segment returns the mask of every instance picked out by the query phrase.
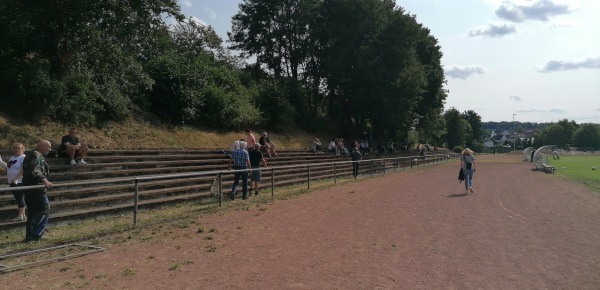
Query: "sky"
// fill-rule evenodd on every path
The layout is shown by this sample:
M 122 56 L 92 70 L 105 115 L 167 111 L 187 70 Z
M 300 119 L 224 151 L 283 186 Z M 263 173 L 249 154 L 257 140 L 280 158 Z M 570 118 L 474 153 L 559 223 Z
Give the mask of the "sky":
M 448 93 L 445 109 L 453 107 L 460 111 L 473 110 L 479 114 L 484 122 L 495 121 L 536 122 L 555 122 L 565 119 L 579 123 L 600 123 L 600 0 L 396 0 L 397 5 L 416 18 L 418 22 L 430 29 L 432 35 L 437 38 L 443 54 L 442 63 L 444 67 Z M 227 32 L 231 30 L 231 17 L 237 13 L 240 0 L 179 0 L 182 11 L 185 15 L 213 27 L 223 40 L 227 41 Z

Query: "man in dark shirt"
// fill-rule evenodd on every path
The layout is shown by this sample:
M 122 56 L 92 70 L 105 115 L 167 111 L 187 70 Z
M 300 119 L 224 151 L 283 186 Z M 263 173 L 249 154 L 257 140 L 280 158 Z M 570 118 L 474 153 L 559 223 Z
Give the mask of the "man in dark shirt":
M 260 164 L 262 163 L 265 168 L 267 167 L 266 162 L 263 157 L 263 153 L 259 150 L 261 145 L 255 144 L 254 150 L 249 152 L 249 156 L 251 167 L 251 169 L 257 169 L 251 172 L 251 189 L 250 194 L 254 189 L 254 194 L 257 195 L 259 194 L 261 175 Z
M 71 128 L 68 135 L 63 136 L 61 140 L 61 144 L 58 150 L 58 156 L 63 158 L 70 157 L 70 165 L 85 165 L 87 164 L 84 160 L 89 150 L 87 146 L 81 144 L 77 136 L 77 128 Z M 78 162 L 75 161 L 75 157 L 80 157 Z
M 233 163 L 233 169 L 236 170 L 246 169 L 251 167 L 248 152 L 246 149 L 247 143 L 244 141 L 240 141 L 240 148 L 233 152 L 228 165 L 228 169 L 231 171 Z M 236 171 L 234 174 L 234 181 L 232 186 L 232 190 L 229 196 L 231 200 L 235 199 L 236 190 L 241 177 L 242 181 L 242 199 L 247 199 L 248 171 Z
M 46 140 L 40 140 L 37 145 L 35 150 L 26 153 L 23 162 L 23 175 L 22 186 L 44 185 L 44 188 L 38 188 L 25 191 L 25 201 L 28 212 L 26 226 L 26 236 L 23 242 L 36 241 L 41 239 L 47 224 L 49 216 L 49 201 L 47 195 L 47 189 L 52 187 L 52 183 L 48 180 L 49 172 L 48 166 L 43 156 L 47 155 L 51 148 L 51 143 Z
M 352 151 L 350 155 L 351 155 L 352 164 L 353 168 L 353 175 L 355 179 L 357 178 L 359 170 L 360 162 L 358 161 L 362 160 L 362 156 L 357 147 L 353 147 Z

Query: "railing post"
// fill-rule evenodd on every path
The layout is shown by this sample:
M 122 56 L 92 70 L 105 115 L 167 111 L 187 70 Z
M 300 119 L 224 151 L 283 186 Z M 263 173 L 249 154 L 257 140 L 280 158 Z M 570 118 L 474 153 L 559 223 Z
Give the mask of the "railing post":
M 139 189 L 139 178 L 136 178 L 135 180 L 134 193 L 134 200 L 133 219 L 133 226 L 136 227 L 137 225 L 137 217 L 138 207 Z
M 370 170 L 371 168 L 370 173 L 371 177 L 373 177 L 374 165 L 375 161 L 374 163 L 375 160 L 373 159 L 371 160 L 371 164 L 370 168 L 371 166 Z
M 218 191 L 219 207 L 223 206 L 222 205 L 223 198 L 222 193 L 222 172 L 219 172 L 218 179 Z
M 271 168 L 271 197 L 274 198 L 274 168 Z
M 310 165 L 307 165 L 307 184 L 309 190 L 310 188 Z
M 336 165 L 338 164 L 334 163 L 334 184 L 338 183 L 337 182 L 337 172 L 336 167 L 337 167 Z

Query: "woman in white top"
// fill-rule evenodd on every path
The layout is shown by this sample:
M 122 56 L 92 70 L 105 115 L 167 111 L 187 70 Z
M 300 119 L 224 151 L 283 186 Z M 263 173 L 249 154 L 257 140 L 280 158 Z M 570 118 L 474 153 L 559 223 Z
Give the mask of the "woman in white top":
M 468 148 L 467 148 L 462 151 L 461 160 L 461 167 L 463 171 L 465 178 L 465 183 L 466 193 L 470 192 L 472 193 L 474 192 L 473 187 L 473 177 L 475 170 L 475 158 L 473 154 L 474 152 Z
M 24 151 L 24 145 L 20 143 L 15 143 L 12 147 L 12 151 L 14 155 L 8 160 L 7 165 L 7 176 L 10 187 L 15 187 L 21 185 L 23 176 L 22 171 L 23 161 L 25 156 Z M 13 194 L 17 202 L 18 208 L 18 216 L 10 220 L 14 222 L 26 220 L 25 213 L 25 208 L 24 191 L 14 191 Z

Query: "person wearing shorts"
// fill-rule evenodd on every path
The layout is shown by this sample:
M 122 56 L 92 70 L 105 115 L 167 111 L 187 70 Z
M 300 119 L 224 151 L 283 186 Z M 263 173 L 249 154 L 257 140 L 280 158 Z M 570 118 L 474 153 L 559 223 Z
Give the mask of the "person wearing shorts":
M 77 136 L 78 133 L 76 128 L 70 128 L 68 135 L 63 136 L 61 140 L 61 144 L 58 150 L 58 156 L 62 158 L 70 158 L 70 165 L 85 165 L 87 164 L 84 160 L 89 150 L 89 148 L 85 145 L 81 144 Z M 78 162 L 75 161 L 75 158 L 79 158 Z
M 254 149 L 256 149 L 249 152 L 249 156 L 251 167 L 252 169 L 256 169 L 251 172 L 251 194 L 253 189 L 256 196 L 260 193 L 259 191 L 260 187 L 261 175 L 260 164 L 262 163 L 265 168 L 267 167 L 266 161 L 263 157 L 263 153 L 259 150 L 260 148 L 260 144 L 256 143 Z

